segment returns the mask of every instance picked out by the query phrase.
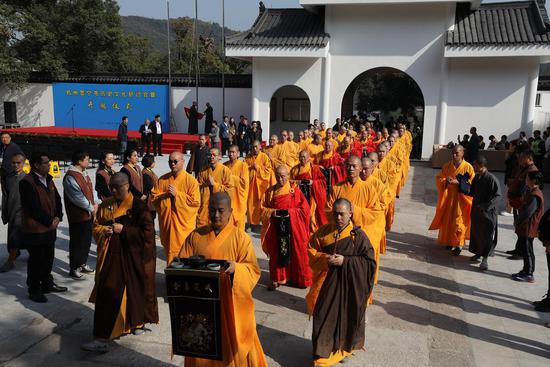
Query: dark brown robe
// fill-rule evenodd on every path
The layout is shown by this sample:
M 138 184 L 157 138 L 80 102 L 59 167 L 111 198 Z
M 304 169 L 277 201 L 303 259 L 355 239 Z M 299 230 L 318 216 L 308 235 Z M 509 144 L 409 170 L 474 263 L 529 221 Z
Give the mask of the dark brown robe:
M 339 350 L 349 352 L 363 348 L 365 338 L 365 313 L 368 299 L 373 288 L 376 263 L 374 250 L 363 230 L 358 227 L 352 231 L 352 235 L 322 249 L 322 253 L 336 253 L 344 256 L 344 264 L 340 267 L 330 267 L 322 286 L 313 313 L 313 332 L 312 337 L 314 358 L 328 358 L 330 354 Z

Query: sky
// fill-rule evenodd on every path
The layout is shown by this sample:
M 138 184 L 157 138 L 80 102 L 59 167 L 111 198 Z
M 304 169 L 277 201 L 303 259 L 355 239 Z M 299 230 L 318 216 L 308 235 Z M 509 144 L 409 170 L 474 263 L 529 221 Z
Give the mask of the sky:
M 236 30 L 248 30 L 258 15 L 258 8 L 259 0 L 225 0 L 225 23 L 228 28 Z M 160 19 L 165 19 L 167 14 L 166 0 L 118 0 L 121 15 L 135 15 Z M 216 22 L 221 24 L 221 0 L 198 0 L 198 15 L 199 19 L 211 22 Z M 171 18 L 186 16 L 194 17 L 195 12 L 194 8 L 195 0 L 170 0 L 170 14 Z M 266 7 L 271 8 L 299 7 L 299 0 L 263 0 Z M 501 2 L 504 0 L 485 0 L 484 3 L 497 2 Z M 546 7 L 550 8 L 550 2 Z

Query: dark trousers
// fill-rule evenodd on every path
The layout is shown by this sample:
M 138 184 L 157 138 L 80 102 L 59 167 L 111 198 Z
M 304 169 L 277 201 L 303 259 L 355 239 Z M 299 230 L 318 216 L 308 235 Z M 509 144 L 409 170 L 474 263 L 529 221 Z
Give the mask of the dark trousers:
M 21 225 L 16 225 L 8 224 L 8 237 L 7 244 L 8 252 L 11 252 L 11 250 L 25 248 L 22 244 L 22 238 L 23 234 Z
M 29 253 L 27 271 L 27 284 L 30 293 L 40 291 L 41 287 L 47 287 L 53 284 L 53 278 L 51 274 L 55 253 L 55 241 L 47 244 L 32 245 L 27 248 Z
M 154 135 L 153 138 L 153 149 L 154 155 L 158 155 L 162 154 L 162 135 Z
M 522 272 L 525 274 L 532 275 L 535 270 L 535 256 L 533 248 L 533 238 L 523 237 L 519 237 L 518 240 L 522 258 L 523 256 L 524 266 Z
M 69 233 L 70 237 L 69 244 L 69 253 L 70 269 L 75 270 L 80 266 L 86 264 L 91 244 L 92 234 L 92 220 L 79 223 L 69 223 Z
M 144 153 L 149 154 L 150 154 L 151 150 L 151 142 L 152 138 L 151 135 L 146 135 L 146 136 L 141 138 L 141 149 L 140 154 L 143 155 Z
M 548 290 L 547 294 L 549 298 L 550 296 L 550 254 L 546 253 L 547 266 L 548 272 Z
M 229 138 L 221 138 L 222 148 L 222 155 L 226 155 L 227 151 L 229 147 Z

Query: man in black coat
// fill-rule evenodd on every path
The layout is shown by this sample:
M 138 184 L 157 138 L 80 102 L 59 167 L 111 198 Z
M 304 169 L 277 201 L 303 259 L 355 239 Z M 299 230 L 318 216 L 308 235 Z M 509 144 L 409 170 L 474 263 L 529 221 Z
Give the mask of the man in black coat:
M 16 143 L 12 142 L 11 135 L 7 132 L 2 132 L 1 135 L 0 158 L 1 159 L 0 174 L 1 179 L 3 184 L 7 176 L 11 174 L 14 170 L 12 163 L 12 157 L 18 154 L 23 154 L 23 152 L 19 146 Z
M 189 121 L 188 134 L 198 134 L 198 113 L 197 108 L 198 104 L 195 100 L 189 110 L 189 113 L 188 117 Z
M 152 130 L 153 148 L 153 155 L 162 156 L 162 140 L 163 138 L 162 123 L 160 119 L 160 115 L 156 114 L 151 129 Z
M 210 134 L 212 126 L 213 118 L 213 109 L 209 102 L 207 102 L 206 105 L 206 110 L 204 111 L 205 119 L 205 134 Z
M 124 154 L 127 148 L 128 136 L 128 117 L 124 115 L 118 129 L 117 138 L 119 145 L 119 157 L 121 162 L 122 162 Z
M 467 144 L 466 145 L 465 160 L 470 163 L 473 164 L 473 162 L 477 159 L 479 152 L 480 144 L 480 140 L 478 134 L 477 136 L 477 131 L 476 127 L 471 127 L 470 132 L 471 135 L 469 140 Z
M 139 131 L 141 135 L 141 143 L 140 156 L 143 156 L 144 153 L 148 155 L 150 154 L 151 145 L 152 139 L 152 127 L 149 119 L 146 119 L 144 123 L 140 126 Z

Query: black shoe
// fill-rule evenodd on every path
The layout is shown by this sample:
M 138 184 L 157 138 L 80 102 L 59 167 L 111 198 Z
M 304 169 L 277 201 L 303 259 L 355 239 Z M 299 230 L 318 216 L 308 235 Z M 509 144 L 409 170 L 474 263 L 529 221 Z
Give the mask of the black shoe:
M 90 274 L 95 272 L 95 269 L 92 268 L 86 264 L 84 265 L 82 265 L 79 270 L 83 273 Z
M 29 299 L 37 303 L 44 303 L 48 302 L 48 300 L 46 296 L 41 292 L 31 292 L 33 293 L 29 293 Z
M 513 255 L 509 257 L 506 259 L 513 260 L 523 260 L 523 257 L 518 255 Z
M 549 305 L 550 305 L 550 298 L 547 293 L 540 301 L 536 301 L 532 302 L 533 306 L 537 307 L 537 306 L 546 304 Z
M 157 155 L 162 157 L 164 155 L 162 154 Z
M 45 293 L 58 293 L 65 292 L 69 289 L 66 287 L 60 286 L 54 283 L 50 284 L 52 285 L 42 287 L 42 292 Z
M 454 248 L 451 246 L 446 246 L 445 248 L 448 250 L 452 250 Z
M 475 262 L 479 262 L 479 259 L 482 257 L 479 255 L 475 255 L 471 257 L 470 260 L 470 261 Z
M 505 252 L 506 254 L 511 255 L 520 255 L 519 252 L 514 249 L 515 250 L 510 250 Z
M 459 256 L 461 252 L 461 248 L 460 247 L 456 247 L 451 250 L 453 251 L 451 251 L 453 256 Z
M 512 279 L 518 281 L 532 283 L 536 282 L 533 276 L 533 275 L 522 273 L 524 272 L 518 272 L 520 273 L 512 274 Z
M 74 269 L 69 272 L 69 276 L 74 279 L 77 280 L 82 280 L 84 279 L 84 275 L 81 273 L 80 273 L 79 269 Z
M 479 269 L 480 267 L 480 271 L 487 271 L 489 269 L 487 259 L 485 256 L 482 260 Z
M 535 307 L 535 311 L 542 312 L 550 312 L 550 304 L 546 303 L 548 304 L 541 304 Z

